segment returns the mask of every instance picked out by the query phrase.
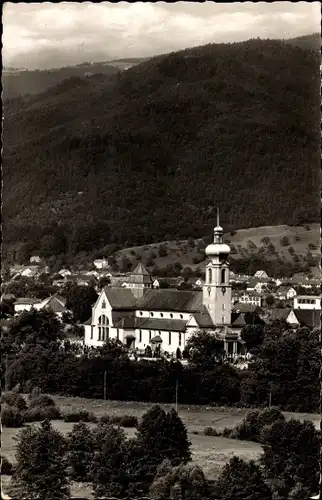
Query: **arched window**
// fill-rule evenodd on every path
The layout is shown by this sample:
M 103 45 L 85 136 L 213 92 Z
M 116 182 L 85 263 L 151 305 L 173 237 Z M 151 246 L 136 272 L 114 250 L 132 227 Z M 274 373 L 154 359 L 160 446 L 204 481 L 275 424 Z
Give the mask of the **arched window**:
M 208 282 L 211 283 L 212 283 L 212 269 L 209 269 L 208 272 Z
M 221 272 L 221 282 L 224 283 L 225 283 L 226 279 L 226 269 L 222 269 Z
M 106 308 L 106 304 L 105 300 L 103 300 L 102 305 L 102 309 L 105 309 Z
M 101 341 L 106 341 L 109 337 L 109 326 L 108 328 L 109 321 L 107 317 L 108 316 L 102 315 L 98 318 L 98 340 Z

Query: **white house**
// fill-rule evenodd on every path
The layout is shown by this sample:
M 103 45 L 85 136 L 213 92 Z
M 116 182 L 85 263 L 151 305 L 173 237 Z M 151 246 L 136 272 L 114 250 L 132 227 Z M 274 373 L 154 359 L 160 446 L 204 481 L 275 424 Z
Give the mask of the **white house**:
M 300 295 L 295 297 L 294 296 L 294 301 L 293 305 L 294 309 L 313 310 L 321 310 L 321 296 L 305 295 Z
M 27 298 L 19 298 L 14 303 L 14 312 L 17 314 L 24 311 L 28 311 L 30 310 L 41 303 L 41 299 Z
M 295 297 L 297 294 L 296 290 L 291 286 L 289 285 L 281 285 L 277 290 L 275 295 L 280 299 L 283 300 L 289 300 Z
M 227 260 L 230 252 L 229 246 L 223 243 L 223 231 L 217 220 L 217 225 L 214 229 L 214 242 L 205 249 L 208 260 L 206 267 L 206 279 L 201 291 L 166 289 L 154 289 L 148 272 L 141 263 L 137 267 L 126 283 L 126 287 L 120 288 L 104 287 L 92 309 L 92 317 L 84 324 L 85 330 L 85 345 L 92 346 L 102 346 L 107 338 L 118 339 L 129 347 L 143 352 L 149 350 L 158 350 L 174 355 L 183 350 L 189 337 L 196 331 L 201 329 L 209 331 L 224 341 L 225 349 L 228 354 L 236 354 L 238 349 L 238 341 L 241 328 L 234 328 L 231 324 L 231 287 L 229 277 L 229 265 Z
M 106 259 L 95 259 L 93 263 L 96 268 L 99 269 L 107 269 L 109 266 L 108 260 Z
M 254 278 L 265 279 L 269 279 L 269 278 L 266 272 L 262 270 L 259 270 L 254 274 Z
M 58 317 L 62 317 L 63 313 L 68 311 L 66 307 L 66 300 L 62 297 L 57 294 L 49 297 L 42 300 L 38 299 L 28 298 L 21 298 L 17 300 L 14 304 L 14 310 L 16 315 L 23 311 L 29 311 L 33 309 L 39 310 L 44 309 L 50 310 L 55 313 Z
M 246 304 L 250 304 L 255 305 L 261 307 L 262 305 L 262 297 L 259 293 L 253 292 L 248 292 L 250 293 L 244 292 L 243 294 L 239 296 L 239 302 Z
M 31 256 L 29 260 L 31 264 L 32 263 L 39 264 L 41 261 L 41 259 L 39 255 L 34 255 L 32 256 Z
M 29 266 L 24 266 L 24 267 L 20 273 L 21 276 L 26 277 L 35 277 L 39 275 L 41 271 L 39 267 L 39 265 L 31 265 Z
M 251 279 L 247 285 L 247 289 L 246 287 L 247 292 L 256 292 L 260 294 L 267 288 L 268 284 L 268 280 L 262 280 L 255 278 L 257 279 L 253 278 L 255 279 Z
M 70 274 L 72 274 L 70 270 L 64 268 L 60 270 L 57 274 L 63 277 L 70 276 L 72 275 Z

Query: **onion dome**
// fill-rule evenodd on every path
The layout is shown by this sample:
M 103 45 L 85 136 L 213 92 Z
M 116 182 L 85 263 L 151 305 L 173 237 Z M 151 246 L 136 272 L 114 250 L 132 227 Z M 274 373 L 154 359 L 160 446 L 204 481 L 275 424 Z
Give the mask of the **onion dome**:
M 217 208 L 217 224 L 214 230 L 214 242 L 207 246 L 205 250 L 206 255 L 211 258 L 212 257 L 218 257 L 221 259 L 225 259 L 229 256 L 230 252 L 230 248 L 227 244 L 223 243 L 223 229 L 219 223 L 219 211 Z

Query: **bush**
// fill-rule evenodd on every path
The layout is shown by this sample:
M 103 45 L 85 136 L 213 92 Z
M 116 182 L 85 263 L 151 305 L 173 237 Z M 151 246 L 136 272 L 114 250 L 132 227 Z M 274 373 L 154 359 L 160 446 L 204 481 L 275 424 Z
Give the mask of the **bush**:
M 14 469 L 12 464 L 5 456 L 1 456 L 1 475 L 12 475 Z
M 278 408 L 272 407 L 270 408 L 265 408 L 260 411 L 252 411 L 245 417 L 241 423 L 236 426 L 231 431 L 231 437 L 235 439 L 246 440 L 256 442 L 260 442 L 260 437 L 262 430 L 265 426 L 270 425 L 279 420 L 286 420 L 283 414 Z
M 209 426 L 210 427 L 205 427 L 204 430 L 204 435 L 207 436 L 218 436 L 219 434 L 213 427 Z
M 42 394 L 41 394 L 37 396 L 32 396 L 29 403 L 29 409 L 36 408 L 56 407 L 55 406 L 55 401 L 49 396 Z
M 47 419 L 52 420 L 57 420 L 61 419 L 61 413 L 59 409 L 55 406 L 41 406 L 39 407 L 33 407 L 29 408 L 23 412 L 23 417 L 25 422 L 37 422 L 42 421 Z
M 12 428 L 17 428 L 22 426 L 24 422 L 24 418 L 23 418 L 22 414 L 18 408 L 13 406 L 9 406 L 6 402 L 2 405 L 1 412 L 1 422 L 3 427 Z
M 137 417 L 130 415 L 114 415 L 112 416 L 108 415 L 104 415 L 100 417 L 99 422 L 105 424 L 109 423 L 115 425 L 119 425 L 119 426 L 128 428 L 137 427 L 138 423 L 138 421 Z
M 289 246 L 290 242 L 289 244 L 289 240 L 287 236 L 285 236 L 281 238 L 280 242 L 281 246 Z
M 11 391 L 6 392 L 2 393 L 1 398 L 1 404 L 5 403 L 9 406 L 11 407 L 15 407 L 19 410 L 21 411 L 26 409 L 27 405 L 25 400 L 21 394 Z
M 86 411 L 88 410 L 80 410 L 78 411 L 74 411 L 67 413 L 64 414 L 63 418 L 64 422 L 92 422 L 96 423 L 97 421 L 97 417 L 91 412 Z
M 233 431 L 233 429 L 226 427 L 225 427 L 221 435 L 224 437 L 234 438 Z

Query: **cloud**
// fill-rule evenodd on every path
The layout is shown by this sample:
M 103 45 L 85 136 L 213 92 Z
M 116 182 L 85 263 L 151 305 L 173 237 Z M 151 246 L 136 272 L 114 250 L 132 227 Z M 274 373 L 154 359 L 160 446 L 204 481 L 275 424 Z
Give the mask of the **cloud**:
M 15 3 L 4 3 L 3 14 L 3 62 L 7 66 L 47 68 L 67 64 L 75 64 L 90 60 L 108 60 L 112 58 L 148 56 L 212 42 L 234 42 L 256 37 L 271 38 L 285 38 L 320 31 L 320 6 L 318 2 L 308 3 L 304 2 L 242 3 L 220 4 L 212 2 L 199 3 L 183 2 L 168 4 L 164 2 L 152 3 L 132 3 L 120 2 L 116 4 L 105 2 L 94 4 L 89 2 L 81 3 L 43 3 L 35 4 Z

